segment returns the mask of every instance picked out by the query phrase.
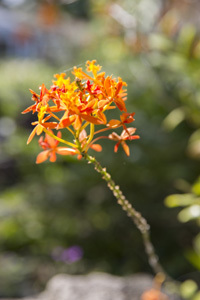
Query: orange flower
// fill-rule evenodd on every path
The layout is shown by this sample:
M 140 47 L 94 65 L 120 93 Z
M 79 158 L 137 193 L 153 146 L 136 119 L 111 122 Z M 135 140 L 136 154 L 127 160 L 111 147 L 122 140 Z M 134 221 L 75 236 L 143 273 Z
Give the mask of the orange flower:
M 46 105 L 49 99 L 48 98 L 50 97 L 43 97 L 47 95 L 48 91 L 43 83 L 42 86 L 40 88 L 40 95 L 36 94 L 35 92 L 30 89 L 30 91 L 32 94 L 32 100 L 36 102 L 35 104 L 29 107 L 22 112 L 23 114 L 27 113 L 31 111 L 34 113 L 39 110 L 38 109 L 38 108 L 41 104 L 42 101 L 42 105 Z
M 138 139 L 141 138 L 137 135 L 131 136 L 135 133 L 136 129 L 136 128 L 131 127 L 124 130 L 123 130 L 120 136 L 116 133 L 114 132 L 107 137 L 110 139 L 116 141 L 118 141 L 114 148 L 114 152 L 117 152 L 120 144 L 121 144 L 127 156 L 131 155 L 130 154 L 130 151 L 128 146 L 125 141 L 130 140 Z
M 88 72 L 92 72 L 94 77 L 96 78 L 97 77 L 97 73 L 101 70 L 102 67 L 100 65 L 96 65 L 96 60 L 91 60 L 93 61 L 88 61 L 86 62 L 87 70 Z
M 153 283 L 154 287 L 144 292 L 141 297 L 141 300 L 169 300 L 168 296 L 161 292 L 161 288 L 162 284 L 163 283 L 165 279 L 165 275 L 162 273 L 157 273 L 154 279 Z
M 161 291 L 157 289 L 153 288 L 149 290 L 144 292 L 141 297 L 141 300 L 169 300 L 169 299 L 165 294 L 161 293 Z
M 35 92 L 30 89 L 30 91 L 32 94 L 32 100 L 36 102 L 36 103 L 32 105 L 23 111 L 22 114 L 28 113 L 28 112 L 32 111 L 34 113 L 36 111 L 38 103 L 40 102 L 39 97 L 39 95 L 35 93 Z
M 39 145 L 45 150 L 41 152 L 37 155 L 36 162 L 38 164 L 43 162 L 49 158 L 49 159 L 51 162 L 55 162 L 56 160 L 56 153 L 62 155 L 75 155 L 77 152 L 77 150 L 75 149 L 64 147 L 57 147 L 59 143 L 60 142 L 56 140 L 49 135 L 47 133 L 44 140 L 43 137 L 40 137 L 39 141 Z M 57 137 L 60 138 L 61 138 L 61 132 L 58 132 Z M 52 133 L 51 130 L 50 133 Z

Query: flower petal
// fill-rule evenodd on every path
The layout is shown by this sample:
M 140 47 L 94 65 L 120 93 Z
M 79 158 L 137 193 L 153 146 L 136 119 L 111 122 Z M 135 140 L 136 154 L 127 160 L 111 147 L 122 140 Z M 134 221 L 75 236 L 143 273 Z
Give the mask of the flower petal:
M 115 132 L 111 132 L 113 133 L 109 134 L 108 138 L 115 141 L 121 141 L 121 137 Z
M 110 101 L 111 100 L 100 100 L 98 103 L 98 108 L 101 108 L 107 105 Z
M 124 112 L 126 113 L 123 113 L 120 117 L 122 123 L 130 123 L 134 121 L 135 119 L 132 117 L 136 114 L 134 113 L 130 113 Z
M 93 144 L 89 147 L 92 149 L 98 152 L 101 152 L 102 150 L 102 146 L 98 144 Z
M 39 135 L 43 132 L 43 126 L 40 124 L 39 123 L 36 127 L 36 134 Z
M 109 121 L 107 125 L 108 127 L 112 127 L 113 128 L 118 126 L 121 122 L 118 120 L 113 119 Z
M 31 111 L 33 111 L 34 108 L 35 110 L 36 105 L 35 104 L 30 106 L 29 107 L 20 113 L 25 114 Z
M 110 96 L 111 96 L 111 81 L 109 76 L 107 77 L 106 78 L 104 82 L 104 85 L 106 92 L 107 95 Z
M 75 130 L 79 130 L 81 128 L 82 122 L 81 117 L 78 115 L 77 114 L 75 121 L 73 125 Z
M 119 146 L 121 142 L 120 140 L 114 147 L 114 152 L 116 153 L 118 150 Z
M 37 127 L 38 126 L 34 127 L 34 128 L 29 136 L 28 141 L 27 139 L 27 144 L 29 144 L 32 140 L 36 133 Z
M 121 81 L 117 83 L 116 87 L 115 96 L 119 93 L 122 87 L 123 83 Z
M 121 98 L 117 97 L 114 102 L 115 102 L 116 105 L 120 111 L 127 111 L 126 107 L 124 102 Z
M 43 162 L 48 159 L 50 150 L 46 150 L 41 152 L 40 152 L 37 157 L 36 159 L 36 163 L 38 164 Z
M 81 118 L 82 118 L 87 121 L 96 125 L 101 124 L 103 124 L 103 122 L 97 118 L 94 117 L 89 115 L 83 114 L 80 113 Z
M 56 153 L 62 155 L 75 155 L 77 152 L 77 150 L 75 149 L 64 147 L 57 147 L 56 149 Z
M 128 128 L 125 129 L 127 130 L 123 130 L 121 134 L 121 138 L 124 139 L 126 139 L 135 133 L 136 129 L 137 128 L 130 127 Z
M 67 116 L 67 117 L 65 116 L 69 114 L 67 113 L 66 115 L 66 112 L 62 118 L 61 118 L 60 122 L 57 127 L 58 128 L 65 128 L 70 126 L 74 121 L 76 117 L 75 115 L 69 116 L 71 117 Z
M 128 140 L 131 140 L 140 139 L 140 136 L 139 135 L 136 135 L 128 137 Z
M 56 157 L 56 153 L 54 149 L 53 151 L 51 151 L 49 155 L 50 157 L 49 161 L 50 159 L 50 162 L 55 162 L 57 158 Z
M 127 156 L 129 156 L 130 155 L 130 151 L 128 145 L 123 141 L 122 140 L 121 144 Z
M 45 140 L 49 145 L 51 149 L 52 148 L 56 147 L 57 143 L 57 142 L 53 137 L 46 133 Z M 49 132 L 53 134 L 53 133 L 50 129 Z
M 107 122 L 107 121 L 106 117 L 104 113 L 100 111 L 99 112 L 98 110 L 97 115 L 100 120 L 102 120 L 103 124 L 106 124 Z
M 44 84 L 45 83 L 43 83 L 40 88 L 41 92 L 40 93 L 40 101 L 41 101 L 43 97 L 47 92 L 48 94 L 48 91 Z

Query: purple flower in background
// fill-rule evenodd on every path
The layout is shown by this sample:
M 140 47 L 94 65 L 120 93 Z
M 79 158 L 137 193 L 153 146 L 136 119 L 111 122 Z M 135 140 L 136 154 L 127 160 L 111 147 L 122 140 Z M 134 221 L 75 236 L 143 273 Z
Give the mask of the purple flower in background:
M 61 247 L 56 247 L 52 252 L 52 258 L 57 261 L 63 261 L 67 263 L 71 263 L 75 262 L 79 260 L 83 257 L 83 251 L 81 247 L 77 245 L 75 245 L 65 249 Z
M 62 256 L 61 257 L 63 261 L 67 262 L 72 263 L 81 259 L 83 255 L 83 251 L 81 247 L 75 245 L 73 246 L 72 246 L 66 249 L 62 252 Z

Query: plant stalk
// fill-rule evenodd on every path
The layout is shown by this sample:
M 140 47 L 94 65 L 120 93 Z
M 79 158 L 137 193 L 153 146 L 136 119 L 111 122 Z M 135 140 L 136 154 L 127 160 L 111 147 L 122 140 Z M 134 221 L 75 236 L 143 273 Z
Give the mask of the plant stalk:
M 112 179 L 110 174 L 106 171 L 106 168 L 103 168 L 100 164 L 95 158 L 91 156 L 86 153 L 82 153 L 83 157 L 89 162 L 87 163 L 93 164 L 96 171 L 101 174 L 102 178 L 106 181 L 109 188 L 110 189 L 117 200 L 118 203 L 127 214 L 133 221 L 136 226 L 140 232 L 142 236 L 146 254 L 147 254 L 149 263 L 155 273 L 155 274 L 162 273 L 166 279 L 168 277 L 159 262 L 158 256 L 157 256 L 153 245 L 151 241 L 150 234 L 150 227 L 145 218 L 139 212 L 134 209 L 130 203 L 125 197 L 120 189 L 121 188 L 117 185 L 115 183 Z

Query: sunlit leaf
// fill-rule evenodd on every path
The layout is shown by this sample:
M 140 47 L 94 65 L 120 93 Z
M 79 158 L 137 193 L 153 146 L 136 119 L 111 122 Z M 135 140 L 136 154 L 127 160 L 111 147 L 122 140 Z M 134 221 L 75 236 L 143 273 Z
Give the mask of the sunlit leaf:
M 198 288 L 197 284 L 192 280 L 187 280 L 183 282 L 180 287 L 180 290 L 182 297 L 188 298 L 192 297 L 197 290 Z

